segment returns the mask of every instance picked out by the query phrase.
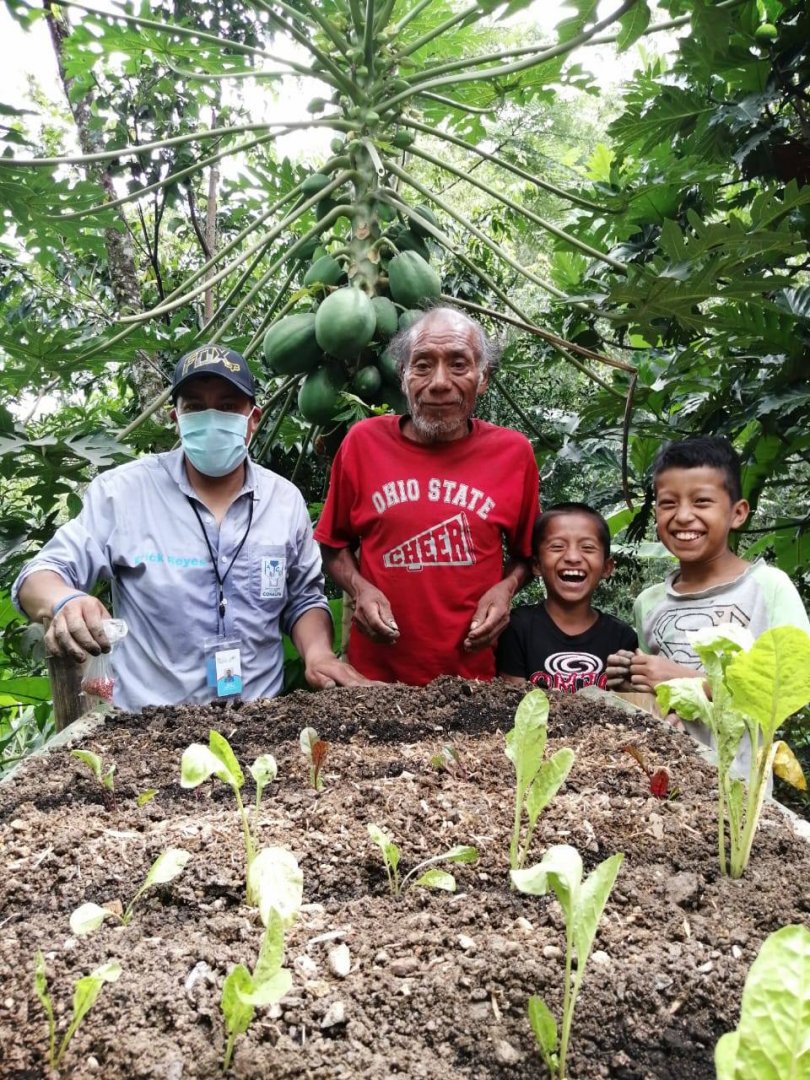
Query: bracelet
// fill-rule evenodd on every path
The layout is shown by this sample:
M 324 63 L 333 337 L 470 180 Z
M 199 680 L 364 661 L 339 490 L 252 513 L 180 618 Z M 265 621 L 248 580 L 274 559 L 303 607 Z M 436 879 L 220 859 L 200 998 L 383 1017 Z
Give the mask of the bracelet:
M 82 591 L 74 591 L 61 598 L 53 605 L 51 613 L 51 619 L 54 619 L 62 608 L 71 601 L 77 598 L 87 596 L 88 594 Z

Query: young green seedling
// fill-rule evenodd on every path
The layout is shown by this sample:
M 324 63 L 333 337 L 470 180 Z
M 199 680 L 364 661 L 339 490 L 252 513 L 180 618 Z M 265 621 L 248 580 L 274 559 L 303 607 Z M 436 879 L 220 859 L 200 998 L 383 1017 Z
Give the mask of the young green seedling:
M 467 778 L 467 770 L 456 747 L 445 744 L 438 753 L 432 755 L 429 762 L 431 767 L 436 770 L 441 772 L 443 771 L 463 778 Z
M 91 771 L 101 786 L 105 797 L 105 806 L 108 801 L 114 803 L 114 775 L 116 768 L 115 762 L 104 772 L 102 757 L 91 751 L 77 749 L 71 751 L 71 755 L 87 766 Z
M 303 876 L 293 854 L 279 846 L 258 851 L 249 871 L 249 884 L 257 898 L 261 919 L 265 928 L 257 964 L 252 975 L 244 965 L 238 965 L 229 972 L 224 981 L 221 1002 L 228 1037 L 223 1060 L 223 1072 L 229 1068 L 236 1036 L 246 1031 L 253 1018 L 256 1007 L 270 1005 L 282 999 L 292 985 L 292 974 L 283 967 L 284 931 L 297 917 L 303 898 Z
M 248 878 L 251 865 L 255 856 L 256 846 L 255 831 L 257 827 L 261 797 L 266 786 L 274 780 L 277 774 L 277 764 L 271 754 L 260 755 L 249 769 L 256 786 L 256 795 L 254 813 L 254 827 L 252 831 L 249 815 L 242 801 L 240 790 L 244 784 L 244 776 L 237 760 L 227 740 L 216 731 L 210 730 L 208 747 L 194 742 L 184 751 L 181 761 L 181 788 L 195 788 L 213 776 L 230 786 L 234 794 L 241 821 L 246 855 L 246 878 Z M 248 884 L 247 895 L 248 903 L 256 903 Z
M 553 1079 L 564 1080 L 573 1013 L 598 925 L 624 856 L 620 852 L 605 860 L 582 882 L 583 866 L 578 850 L 568 845 L 557 845 L 548 849 L 540 863 L 529 868 L 511 870 L 513 885 L 521 892 L 532 895 L 545 895 L 550 889 L 555 893 L 563 912 L 566 928 L 566 946 L 563 1001 L 559 1040 L 557 1022 L 542 998 L 533 995 L 529 1000 L 528 1015 L 541 1054 Z M 576 951 L 576 972 L 572 977 L 572 963 Z
M 107 917 L 118 918 L 123 925 L 129 925 L 137 902 L 150 887 L 166 884 L 173 880 L 182 872 L 191 856 L 189 852 L 182 849 L 168 848 L 159 855 L 150 868 L 143 884 L 135 894 L 123 914 L 119 916 L 113 911 L 90 902 L 81 905 L 70 915 L 70 925 L 72 932 L 78 936 L 85 936 L 96 930 Z
M 301 749 L 308 762 L 309 768 L 309 781 L 314 790 L 319 791 L 323 788 L 322 768 L 328 751 L 328 743 L 319 739 L 317 731 L 310 726 L 301 731 L 299 739 Z
M 477 849 L 471 846 L 457 845 L 442 854 L 424 860 L 416 865 L 401 879 L 399 873 L 400 850 L 385 831 L 376 825 L 369 823 L 367 828 L 370 839 L 381 851 L 391 894 L 398 897 L 409 886 L 434 888 L 450 892 L 455 892 L 456 884 L 454 876 L 449 872 L 436 868 L 435 864 L 442 862 L 461 863 L 474 863 L 478 857 Z M 431 867 L 415 879 L 414 876 L 427 867 Z
M 282 966 L 284 946 L 284 931 L 281 918 L 275 910 L 271 910 L 262 940 L 257 964 L 252 975 L 245 965 L 237 964 L 227 975 L 223 983 L 221 1006 L 224 1015 L 227 1039 L 223 1060 L 223 1071 L 227 1071 L 231 1062 L 236 1037 L 246 1031 L 253 1018 L 256 1007 L 271 1005 L 281 1000 L 289 991 L 292 985 L 292 973 Z
M 113 960 L 97 968 L 89 975 L 78 980 L 74 985 L 73 1012 L 71 1021 L 60 1043 L 58 1052 L 56 1048 L 56 1026 L 52 1001 L 47 988 L 47 978 L 43 954 L 38 950 L 36 957 L 34 983 L 35 992 L 45 1011 L 49 1026 L 49 1062 L 52 1069 L 58 1069 L 69 1045 L 84 1018 L 96 1001 L 104 983 L 117 981 L 123 969 L 117 960 Z
M 768 780 L 777 752 L 791 754 L 785 743 L 775 742 L 775 732 L 784 721 L 810 701 L 810 636 L 795 627 L 785 626 L 773 627 L 754 640 L 750 632 L 730 623 L 691 634 L 691 643 L 704 668 L 705 676 L 673 680 L 656 686 L 657 699 L 664 713 L 674 711 L 685 720 L 703 722 L 712 734 L 718 758 L 718 850 L 721 872 L 733 878 L 740 878 L 747 867 L 766 792 Z M 732 764 L 745 735 L 750 753 L 746 794 L 744 781 L 731 777 Z M 729 854 L 726 858 L 726 823 L 729 837 Z M 704 691 L 704 681 L 709 683 L 711 698 Z
M 557 793 L 570 772 L 575 756 L 570 748 L 557 750 L 547 762 L 543 760 L 547 737 L 549 704 L 546 695 L 541 690 L 532 690 L 523 697 L 516 711 L 514 728 L 506 735 L 506 755 L 515 766 L 516 780 L 514 823 L 510 849 L 510 865 L 513 870 L 523 867 L 540 813 Z M 522 822 L 524 810 L 527 818 L 525 834 L 521 843 Z
M 722 1036 L 715 1047 L 716 1080 L 736 1080 L 743 1077 L 797 1078 L 810 1076 L 810 929 L 800 925 L 789 925 L 774 932 L 765 940 L 748 973 L 743 991 L 740 1021 L 737 1029 Z

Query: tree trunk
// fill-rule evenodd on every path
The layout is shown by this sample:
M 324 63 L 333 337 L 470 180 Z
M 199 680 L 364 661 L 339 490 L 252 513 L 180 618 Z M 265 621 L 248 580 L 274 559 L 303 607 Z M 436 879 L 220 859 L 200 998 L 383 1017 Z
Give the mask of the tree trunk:
M 123 225 L 122 229 L 109 228 L 104 231 L 110 282 L 120 315 L 141 312 L 143 307 L 131 233 L 120 207 L 116 212 Z M 104 150 L 101 133 L 93 130 L 90 123 L 92 116 L 92 94 L 87 94 L 75 101 L 70 98 L 73 81 L 66 73 L 63 57 L 64 44 L 70 33 L 70 25 L 65 15 L 56 11 L 49 0 L 43 0 L 49 30 L 65 95 L 76 126 L 81 150 L 86 155 Z M 142 409 L 165 388 L 156 360 L 140 349 L 136 354 L 130 374 L 130 381 Z M 118 198 L 110 171 L 102 165 L 87 165 L 88 177 L 95 180 L 111 201 Z

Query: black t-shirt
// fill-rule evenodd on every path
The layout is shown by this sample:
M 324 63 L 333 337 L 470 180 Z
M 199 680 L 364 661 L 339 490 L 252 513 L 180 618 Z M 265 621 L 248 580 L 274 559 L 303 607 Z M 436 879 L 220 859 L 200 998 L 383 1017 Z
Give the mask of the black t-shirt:
M 518 607 L 512 611 L 509 625 L 500 638 L 497 650 L 497 673 L 525 678 L 540 688 L 572 692 L 589 685 L 605 688 L 605 663 L 609 655 L 621 649 L 634 650 L 638 647 L 637 635 L 630 625 L 610 615 L 600 612 L 594 624 L 582 634 L 568 635 L 557 626 L 542 604 Z

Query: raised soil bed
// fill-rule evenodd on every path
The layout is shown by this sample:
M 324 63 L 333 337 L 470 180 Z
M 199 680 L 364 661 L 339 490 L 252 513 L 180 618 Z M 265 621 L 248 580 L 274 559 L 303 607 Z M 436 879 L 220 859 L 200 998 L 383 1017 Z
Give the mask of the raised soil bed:
M 157 708 L 138 716 L 114 714 L 82 744 L 117 765 L 115 805 L 107 805 L 89 771 L 61 747 L 27 762 L 0 790 L 0 1078 L 14 1080 L 46 1078 L 47 1023 L 33 990 L 34 953 L 42 949 L 61 1028 L 67 1025 L 74 981 L 114 956 L 124 967 L 119 982 L 106 986 L 66 1053 L 60 1076 L 125 1080 L 212 1080 L 220 1075 L 224 1038 L 219 999 L 225 973 L 238 961 L 254 967 L 262 930 L 255 912 L 244 905 L 244 853 L 231 792 L 216 781 L 189 792 L 178 785 L 182 749 L 215 728 L 228 738 L 244 768 L 264 751 L 276 755 L 280 775 L 264 797 L 260 844 L 289 846 L 303 867 L 305 907 L 287 938 L 286 963 L 294 972 L 293 990 L 279 1006 L 258 1010 L 253 1025 L 237 1041 L 231 1076 L 242 1078 L 387 1080 L 391 1076 L 453 1080 L 535 1080 L 545 1074 L 525 1015 L 528 995 L 540 992 L 556 1012 L 561 1000 L 563 924 L 556 902 L 510 891 L 507 852 L 513 812 L 514 772 L 502 749 L 522 692 L 501 682 L 483 686 L 445 677 L 425 689 L 378 687 L 304 694 L 232 708 Z M 743 981 L 761 943 L 773 929 L 810 918 L 810 846 L 773 807 L 766 808 L 745 879 L 736 883 L 720 877 L 717 864 L 714 771 L 694 751 L 692 742 L 642 712 L 625 713 L 603 701 L 570 696 L 552 699 L 549 750 L 571 745 L 577 757 L 567 783 L 539 821 L 530 863 L 556 842 L 578 847 L 588 870 L 615 851 L 627 856 L 598 933 L 576 1014 L 569 1064 L 572 1078 L 703 1080 L 712 1077 L 717 1037 L 737 1024 Z M 366 836 L 368 821 L 386 828 L 402 849 L 402 869 L 455 844 L 476 844 L 479 863 L 455 867 L 457 894 L 412 889 L 396 900 L 388 895 L 382 862 Z M 88 939 L 72 937 L 68 917 L 81 902 L 129 901 L 155 857 L 167 846 L 185 847 L 193 856 L 182 877 L 145 895 L 127 928 L 107 922 Z M 323 792 L 311 791 L 297 736 L 309 724 L 330 744 Z M 680 796 L 667 802 L 651 797 L 646 777 L 622 747 L 638 746 L 652 765 L 667 764 Z M 463 767 L 454 774 L 434 770 L 429 759 L 447 743 L 456 747 Z M 344 978 L 332 972 L 327 956 L 337 940 L 349 946 L 352 968 Z M 148 787 L 159 791 L 140 808 L 135 798 Z

